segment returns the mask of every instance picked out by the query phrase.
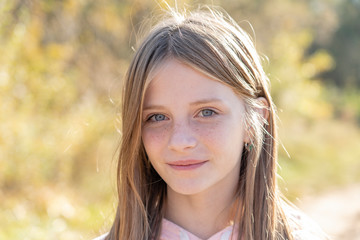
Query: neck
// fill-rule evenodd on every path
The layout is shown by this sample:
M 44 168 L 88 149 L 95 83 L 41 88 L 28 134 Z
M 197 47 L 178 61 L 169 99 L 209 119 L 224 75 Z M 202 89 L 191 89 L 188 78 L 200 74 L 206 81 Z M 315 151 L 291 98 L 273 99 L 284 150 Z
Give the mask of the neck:
M 167 200 L 165 217 L 169 220 L 185 229 L 198 237 L 205 240 L 234 222 L 235 210 L 238 205 L 238 201 L 234 200 L 235 196 L 236 187 L 225 189 L 211 189 L 195 195 L 183 195 L 174 191 L 168 186 L 167 196 Z

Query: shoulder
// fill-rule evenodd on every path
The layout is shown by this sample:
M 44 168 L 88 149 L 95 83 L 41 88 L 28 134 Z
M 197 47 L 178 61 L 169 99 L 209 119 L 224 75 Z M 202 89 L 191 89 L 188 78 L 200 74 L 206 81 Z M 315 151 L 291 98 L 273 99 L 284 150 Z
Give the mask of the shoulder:
M 106 233 L 102 235 L 91 240 L 105 240 L 105 239 L 108 234 L 109 233 Z
M 322 230 L 317 223 L 316 223 L 309 217 L 304 213 L 298 209 L 296 207 L 288 205 L 284 207 L 284 211 L 287 218 L 288 222 L 289 225 L 292 230 L 292 235 L 294 239 L 295 240 L 305 240 L 309 239 L 316 240 L 329 240 L 328 236 Z

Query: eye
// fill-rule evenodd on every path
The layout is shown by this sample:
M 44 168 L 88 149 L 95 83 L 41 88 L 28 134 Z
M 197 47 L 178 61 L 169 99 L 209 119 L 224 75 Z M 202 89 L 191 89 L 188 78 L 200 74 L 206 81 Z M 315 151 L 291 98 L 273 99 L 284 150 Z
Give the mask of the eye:
M 216 112 L 210 109 L 204 109 L 200 111 L 199 115 L 202 117 L 209 117 L 214 115 L 215 113 L 216 115 Z
M 152 122 L 156 122 L 163 121 L 168 119 L 165 115 L 161 114 L 154 114 L 152 115 L 146 120 Z

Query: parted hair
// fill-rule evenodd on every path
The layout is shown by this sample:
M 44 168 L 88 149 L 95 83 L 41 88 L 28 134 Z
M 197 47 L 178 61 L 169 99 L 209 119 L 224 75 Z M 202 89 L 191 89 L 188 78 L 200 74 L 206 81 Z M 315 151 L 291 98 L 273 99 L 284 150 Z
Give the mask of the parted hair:
M 171 59 L 175 59 L 193 68 L 230 87 L 244 100 L 246 109 L 245 126 L 250 134 L 251 150 L 244 147 L 242 155 L 239 180 L 236 197 L 238 206 L 235 222 L 239 228 L 239 239 L 254 240 L 269 240 L 292 239 L 291 230 L 283 210 L 283 202 L 277 189 L 276 179 L 277 155 L 276 111 L 269 92 L 269 80 L 262 67 L 260 57 L 255 48 L 251 38 L 234 20 L 223 11 L 206 8 L 187 13 L 172 11 L 150 30 L 137 49 L 125 77 L 121 113 L 122 119 L 122 136 L 117 168 L 117 180 L 118 202 L 116 217 L 106 240 L 123 240 L 158 239 L 161 231 L 161 221 L 164 216 L 164 208 L 167 192 L 166 184 L 157 173 L 148 160 L 141 137 L 142 123 L 142 110 L 144 95 L 155 69 L 165 61 Z M 257 109 L 266 107 L 269 114 L 267 119 L 263 118 Z M 268 106 L 262 106 L 257 100 L 260 96 L 268 101 Z

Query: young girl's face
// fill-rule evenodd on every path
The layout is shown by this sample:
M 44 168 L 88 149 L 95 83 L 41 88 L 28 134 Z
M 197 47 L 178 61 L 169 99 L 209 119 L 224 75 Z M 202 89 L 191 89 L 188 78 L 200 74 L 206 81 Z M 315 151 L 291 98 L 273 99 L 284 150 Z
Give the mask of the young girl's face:
M 153 79 L 146 90 L 142 115 L 143 122 L 142 129 L 142 139 L 149 159 L 154 168 L 168 185 L 168 191 L 173 191 L 180 194 L 188 195 L 197 194 L 209 190 L 213 190 L 221 195 L 221 190 L 231 187 L 236 187 L 239 177 L 241 154 L 246 136 L 244 124 L 245 109 L 243 100 L 229 87 L 212 79 L 198 71 L 175 60 L 170 60 L 159 67 Z

